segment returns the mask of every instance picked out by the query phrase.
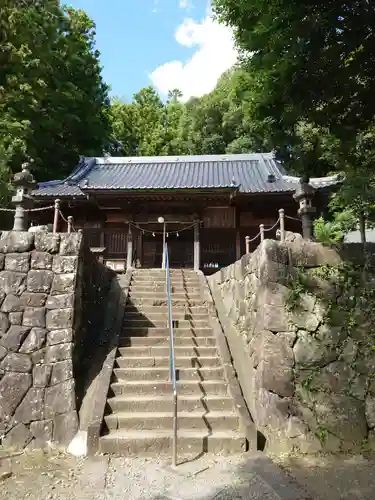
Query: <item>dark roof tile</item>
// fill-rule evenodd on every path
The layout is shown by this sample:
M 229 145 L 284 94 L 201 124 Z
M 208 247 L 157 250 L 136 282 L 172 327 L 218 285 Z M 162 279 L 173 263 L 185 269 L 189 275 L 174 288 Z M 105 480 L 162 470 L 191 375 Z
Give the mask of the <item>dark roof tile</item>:
M 93 191 L 120 190 L 148 190 L 238 188 L 241 193 L 272 193 L 293 192 L 298 182 L 298 178 L 287 176 L 284 169 L 271 153 L 257 154 L 217 155 L 199 156 L 159 157 L 85 158 L 65 181 L 54 181 L 39 184 L 39 188 L 35 193 L 35 197 L 57 197 L 69 196 L 80 197 L 85 196 L 85 192 Z M 324 179 L 318 179 L 324 183 Z

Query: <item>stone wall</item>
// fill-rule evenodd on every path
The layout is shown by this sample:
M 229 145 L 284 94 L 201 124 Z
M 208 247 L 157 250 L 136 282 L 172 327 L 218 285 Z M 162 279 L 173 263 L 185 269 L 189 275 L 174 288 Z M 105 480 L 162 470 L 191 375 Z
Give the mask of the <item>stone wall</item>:
M 82 360 L 82 353 L 89 345 L 90 315 L 87 308 L 91 306 L 91 314 L 96 318 L 94 308 L 101 313 L 104 306 L 103 302 L 92 302 L 96 292 L 106 288 L 109 277 L 96 261 L 91 254 L 84 250 L 82 235 L 78 233 L 70 234 L 3 232 L 0 239 L 0 444 L 7 448 L 42 447 L 50 443 L 66 446 L 78 430 L 78 412 L 81 396 L 77 388 L 77 372 Z M 92 274 L 90 284 L 96 281 L 104 285 L 87 289 L 88 274 Z
M 375 445 L 375 357 L 371 308 L 351 312 L 350 319 L 346 309 L 356 290 L 344 290 L 334 279 L 325 277 L 322 269 L 342 267 L 342 259 L 338 253 L 317 243 L 307 242 L 296 236 L 293 241 L 282 243 L 266 239 L 254 253 L 246 255 L 239 261 L 208 278 L 209 285 L 224 329 L 244 396 L 257 428 L 265 438 L 267 448 L 275 453 L 296 451 L 304 453 L 357 450 L 365 444 Z M 304 279 L 308 276 L 309 288 L 301 284 L 301 272 Z M 334 318 L 331 311 L 339 312 Z

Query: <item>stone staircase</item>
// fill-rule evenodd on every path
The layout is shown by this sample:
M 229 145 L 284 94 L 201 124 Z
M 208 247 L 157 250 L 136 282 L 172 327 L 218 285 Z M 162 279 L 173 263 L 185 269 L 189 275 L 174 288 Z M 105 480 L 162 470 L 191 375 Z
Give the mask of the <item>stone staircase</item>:
M 167 304 L 165 288 L 165 271 L 157 270 L 134 270 L 131 281 L 129 295 L 125 311 L 123 327 L 108 396 L 104 430 L 100 440 L 101 453 L 119 453 L 129 455 L 156 455 L 172 452 L 172 414 L 173 410 L 172 389 L 169 379 L 169 333 L 167 327 Z M 173 319 L 175 323 L 175 350 L 178 385 L 178 456 L 205 452 L 222 453 L 234 453 L 246 450 L 247 441 L 240 427 L 239 417 L 229 394 L 223 366 L 216 347 L 216 341 L 208 322 L 208 310 L 201 298 L 198 274 L 190 270 L 171 270 Z

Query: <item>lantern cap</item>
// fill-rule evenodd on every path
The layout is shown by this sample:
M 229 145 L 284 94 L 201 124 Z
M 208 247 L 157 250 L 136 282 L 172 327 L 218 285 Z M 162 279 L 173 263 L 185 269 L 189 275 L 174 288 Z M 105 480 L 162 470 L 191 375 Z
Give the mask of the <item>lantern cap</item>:
M 36 188 L 37 184 L 33 175 L 29 170 L 34 162 L 31 158 L 22 164 L 22 168 L 21 172 L 14 174 L 12 181 L 12 185 L 16 187 L 21 187 L 31 189 Z

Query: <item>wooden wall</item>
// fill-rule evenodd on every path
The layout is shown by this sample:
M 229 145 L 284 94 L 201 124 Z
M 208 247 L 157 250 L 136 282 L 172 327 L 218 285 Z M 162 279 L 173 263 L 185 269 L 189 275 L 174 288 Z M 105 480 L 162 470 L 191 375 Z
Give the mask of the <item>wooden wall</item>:
M 133 255 L 135 262 L 144 267 L 160 267 L 162 255 L 162 224 L 157 223 L 157 218 L 162 214 L 167 223 L 167 231 L 181 230 L 199 218 L 200 262 L 201 269 L 207 272 L 213 272 L 221 267 L 231 264 L 245 253 L 245 236 L 252 238 L 259 232 L 259 225 L 263 223 L 266 228 L 271 226 L 277 221 L 279 208 L 283 207 L 288 215 L 297 216 L 297 206 L 289 194 L 288 197 L 265 197 L 253 198 L 250 204 L 249 198 L 238 199 L 233 205 L 226 204 L 209 206 L 192 201 L 177 205 L 165 200 L 164 205 L 153 201 L 134 203 L 132 209 L 112 210 L 101 210 L 97 207 L 63 210 L 65 216 L 73 215 L 75 227 L 83 229 L 90 246 L 95 247 L 106 247 L 104 258 L 127 261 L 127 254 L 129 221 L 133 221 L 140 229 L 132 227 Z M 168 241 L 170 250 L 172 265 L 176 267 L 193 267 L 194 241 L 194 232 L 192 228 L 185 232 L 181 231 L 178 239 L 174 234 Z M 286 230 L 300 231 L 300 222 L 286 220 Z M 259 237 L 249 248 L 253 251 L 259 243 Z M 276 229 L 265 236 L 275 238 Z M 151 235 L 155 231 L 155 238 Z

